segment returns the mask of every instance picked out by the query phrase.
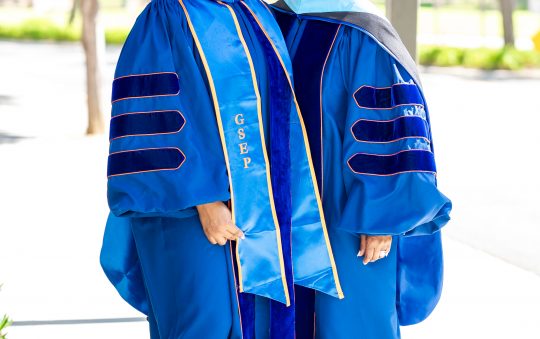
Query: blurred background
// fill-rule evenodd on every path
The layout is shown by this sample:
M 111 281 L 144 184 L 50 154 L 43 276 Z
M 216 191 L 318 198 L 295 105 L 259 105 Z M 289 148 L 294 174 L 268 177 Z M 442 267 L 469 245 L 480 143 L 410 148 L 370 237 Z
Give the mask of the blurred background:
M 144 317 L 122 301 L 101 271 L 98 258 L 107 213 L 106 192 L 107 128 L 110 88 L 120 48 L 136 17 L 147 1 L 121 0 L 0 0 L 0 285 L 0 338 L 17 339 L 55 338 L 148 338 Z M 489 338 L 540 338 L 540 197 L 540 0 L 439 0 L 427 1 L 407 0 L 375 1 L 394 23 L 411 52 L 417 55 L 430 108 L 437 153 L 440 189 L 455 201 L 453 220 L 445 230 L 446 279 L 444 293 L 440 305 L 429 319 L 422 324 L 402 329 L 404 339 Z

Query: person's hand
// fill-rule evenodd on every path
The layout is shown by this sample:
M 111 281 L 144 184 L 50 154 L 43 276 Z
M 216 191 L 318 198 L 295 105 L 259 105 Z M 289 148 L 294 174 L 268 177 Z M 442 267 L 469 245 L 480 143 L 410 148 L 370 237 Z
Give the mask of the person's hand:
M 387 254 L 390 252 L 392 243 L 392 236 L 373 236 L 361 235 L 360 250 L 357 257 L 364 257 L 363 264 L 366 265 L 371 262 L 374 262 L 381 259 L 380 255 L 383 250 Z
M 203 230 L 209 242 L 214 245 L 218 244 L 224 246 L 228 240 L 238 240 L 238 238 L 244 239 L 245 237 L 242 231 L 238 227 L 233 224 L 231 211 L 229 209 L 223 202 L 215 202 L 197 206 L 200 220 Z

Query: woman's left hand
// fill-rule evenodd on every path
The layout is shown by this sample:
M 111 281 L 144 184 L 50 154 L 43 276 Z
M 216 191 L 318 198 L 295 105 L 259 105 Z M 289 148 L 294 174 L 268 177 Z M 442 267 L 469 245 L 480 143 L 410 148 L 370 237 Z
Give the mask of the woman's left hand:
M 364 257 L 363 261 L 364 265 L 366 265 L 371 262 L 374 262 L 385 257 L 381 257 L 381 252 L 385 251 L 387 255 L 390 252 L 392 243 L 392 236 L 375 236 L 361 235 L 360 250 L 357 257 Z

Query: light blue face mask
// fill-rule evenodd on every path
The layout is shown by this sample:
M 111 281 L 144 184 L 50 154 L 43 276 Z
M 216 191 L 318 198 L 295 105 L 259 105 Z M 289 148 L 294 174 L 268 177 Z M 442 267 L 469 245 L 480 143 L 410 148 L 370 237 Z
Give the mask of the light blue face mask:
M 289 7 L 297 14 L 329 12 L 358 12 L 369 13 L 384 17 L 380 10 L 369 0 L 285 0 Z M 270 0 L 265 0 L 270 3 L 271 3 L 276 1 Z

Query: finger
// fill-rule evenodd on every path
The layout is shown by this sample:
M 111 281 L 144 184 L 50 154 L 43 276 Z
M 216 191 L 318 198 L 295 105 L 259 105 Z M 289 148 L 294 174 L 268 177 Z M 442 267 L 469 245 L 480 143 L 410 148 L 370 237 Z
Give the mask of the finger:
M 366 235 L 361 235 L 360 242 L 360 250 L 358 254 L 358 257 L 362 257 L 365 253 L 366 245 Z
M 384 242 L 383 248 L 382 250 L 386 252 L 386 256 L 388 256 L 392 248 L 392 238 L 390 237 L 389 239 Z
M 245 239 L 245 236 L 243 232 L 236 226 L 232 224 L 228 224 L 226 228 L 226 231 L 236 237 L 234 238 L 236 239 L 238 238 Z
M 366 250 L 366 255 L 365 253 L 364 258 L 363 262 L 365 266 L 373 260 L 375 248 L 371 246 L 368 245 L 367 249 Z
M 213 245 L 217 245 L 217 242 L 214 237 L 210 236 L 207 236 L 208 241 Z
M 386 251 L 385 248 L 386 245 L 384 243 L 380 243 L 375 249 L 374 254 L 374 258 L 373 256 L 372 262 L 374 262 L 380 259 L 384 258 L 384 255 L 382 258 L 381 255 L 383 251 Z
M 238 237 L 230 232 L 226 231 L 223 231 L 220 235 L 228 240 L 236 241 L 238 238 Z
M 218 233 L 224 237 L 230 240 L 234 240 L 234 241 L 238 240 L 239 237 L 235 227 L 228 224 L 226 224 Z
M 234 234 L 231 231 L 225 230 L 221 233 L 222 235 L 222 236 L 229 240 L 234 241 L 238 241 L 239 237 L 238 235 Z
M 221 246 L 225 246 L 227 244 L 227 240 L 229 240 L 223 236 L 218 236 L 216 240 L 217 240 L 217 244 Z

